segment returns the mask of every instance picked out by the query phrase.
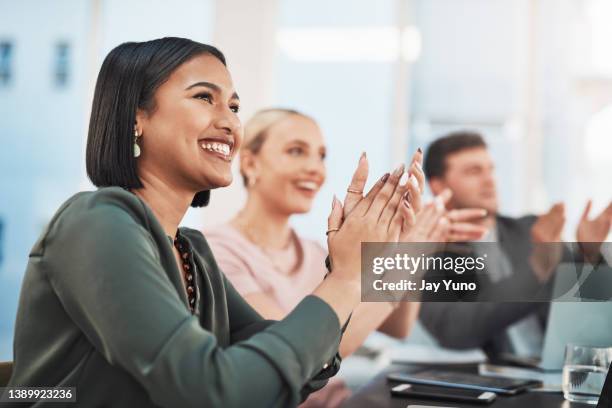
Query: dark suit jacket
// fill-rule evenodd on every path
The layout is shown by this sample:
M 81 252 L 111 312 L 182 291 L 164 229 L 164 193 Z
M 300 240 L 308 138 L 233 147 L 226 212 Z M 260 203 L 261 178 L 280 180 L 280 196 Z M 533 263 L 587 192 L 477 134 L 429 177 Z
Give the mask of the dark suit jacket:
M 489 302 L 424 302 L 421 307 L 420 320 L 429 333 L 444 347 L 458 349 L 481 348 L 491 357 L 511 350 L 506 330 L 510 326 L 527 316 L 532 314 L 536 315 L 541 326 L 545 329 L 548 312 L 548 303 L 534 302 Z M 522 289 L 516 282 L 522 282 L 531 287 L 535 285 L 535 277 L 527 263 L 527 255 L 532 244 L 530 230 L 537 217 L 529 216 L 518 218 L 496 216 L 499 247 L 506 255 L 511 264 L 513 275 L 498 282 L 481 282 L 487 289 L 489 299 L 497 295 L 501 298 L 511 298 L 518 295 L 510 292 Z

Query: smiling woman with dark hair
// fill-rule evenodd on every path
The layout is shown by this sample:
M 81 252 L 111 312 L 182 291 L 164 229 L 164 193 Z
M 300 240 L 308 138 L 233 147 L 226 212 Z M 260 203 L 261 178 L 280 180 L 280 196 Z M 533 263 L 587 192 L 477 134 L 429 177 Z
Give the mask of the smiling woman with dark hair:
M 386 173 L 343 219 L 343 205 L 335 198 L 328 223 L 328 247 L 334 271 L 280 322 L 266 321 L 240 297 L 219 269 L 202 233 L 178 226 L 190 205 L 205 206 L 211 189 L 227 186 L 232 182 L 231 162 L 242 141 L 241 123 L 238 118 L 239 100 L 221 52 L 212 47 L 181 38 L 165 38 L 146 42 L 123 44 L 112 50 L 101 67 L 94 95 L 87 146 L 87 171 L 98 190 L 78 193 L 66 201 L 52 218 L 31 251 L 19 301 L 14 344 L 14 370 L 9 386 L 75 387 L 78 406 L 147 407 L 152 406 L 177 407 L 287 407 L 296 405 L 338 371 L 337 351 L 342 327 L 360 300 L 360 242 L 397 242 L 407 211 L 401 200 L 404 190 L 398 186 L 399 178 Z M 368 163 L 361 163 L 356 171 L 365 184 Z

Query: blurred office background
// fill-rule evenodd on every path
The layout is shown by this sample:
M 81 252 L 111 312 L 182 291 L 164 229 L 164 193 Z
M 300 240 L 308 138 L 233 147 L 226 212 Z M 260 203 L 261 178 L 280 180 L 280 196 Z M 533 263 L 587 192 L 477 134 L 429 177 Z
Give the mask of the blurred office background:
M 612 18 L 611 0 L 336 0 L 177 0 L 171 1 L 120 0 L 0 0 L 0 329 L 0 360 L 12 360 L 12 336 L 20 285 L 31 246 L 59 205 L 75 191 L 92 188 L 85 175 L 84 154 L 88 120 L 95 78 L 104 56 L 115 46 L 126 41 L 140 41 L 166 36 L 182 36 L 219 46 L 225 54 L 242 102 L 242 117 L 245 121 L 255 110 L 274 105 L 294 107 L 318 119 L 328 143 L 328 179 L 311 213 L 294 219 L 295 228 L 304 235 L 322 240 L 333 192 L 342 196 L 361 151 L 367 151 L 373 175 L 379 175 L 408 158 L 418 146 L 426 147 L 432 139 L 451 129 L 469 128 L 483 131 L 496 161 L 502 212 L 512 215 L 543 211 L 555 201 L 565 201 L 567 210 L 566 239 L 573 240 L 575 224 L 588 197 L 594 198 L 596 212 L 612 199 Z M 190 212 L 183 223 L 197 227 L 226 220 L 239 209 L 245 196 L 239 181 L 230 188 L 213 193 L 210 208 Z

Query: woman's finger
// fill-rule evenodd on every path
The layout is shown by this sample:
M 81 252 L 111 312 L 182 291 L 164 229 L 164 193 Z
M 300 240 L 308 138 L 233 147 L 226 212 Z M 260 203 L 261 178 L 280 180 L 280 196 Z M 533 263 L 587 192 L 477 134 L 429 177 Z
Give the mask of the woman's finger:
M 390 176 L 390 173 L 386 173 L 374 184 L 363 199 L 353 208 L 353 212 L 360 216 L 364 216 L 374 199 L 381 190 L 385 185 L 387 181 Z
M 403 195 L 402 195 L 397 205 L 396 211 L 391 218 L 389 223 L 387 232 L 389 237 L 388 241 L 396 242 L 400 239 L 403 227 L 404 217 L 409 216 L 407 213 L 409 209 L 404 203 Z
M 401 172 L 399 176 L 398 182 L 392 195 L 387 204 L 383 209 L 381 214 L 379 218 L 379 223 L 386 227 L 388 230 L 391 222 L 398 210 L 401 200 L 404 195 L 406 191 L 406 179 L 404 169 L 401 165 Z
M 369 165 L 365 151 L 363 152 L 359 160 L 358 166 L 353 175 L 344 200 L 344 217 L 348 216 L 348 215 L 363 198 L 363 192 L 367 181 L 369 169 Z
M 402 223 L 401 226 L 401 230 L 399 238 L 399 242 L 410 242 L 409 238 L 413 228 L 416 223 L 416 216 L 415 212 L 410 203 L 406 192 L 402 198 L 402 200 L 398 209 L 398 213 L 401 218 Z
M 332 203 L 332 209 L 330 214 L 328 218 L 328 227 L 326 235 L 327 235 L 328 247 L 330 241 L 341 227 L 343 218 L 343 209 L 342 205 L 335 195 L 334 195 Z
M 416 179 L 418 183 L 419 189 L 420 192 L 423 193 L 425 189 L 425 175 L 422 169 L 421 165 L 419 161 L 413 161 L 410 168 L 410 173 L 415 176 Z
M 367 211 L 366 215 L 379 222 L 382 214 L 394 194 L 395 190 L 404 171 L 404 165 L 400 164 L 387 179 L 385 184 L 375 197 L 373 199 Z
M 408 182 L 407 187 L 409 194 L 409 200 L 412 207 L 416 215 L 421 211 L 422 207 L 422 196 L 420 188 L 418 184 L 418 181 L 414 175 L 411 175 Z

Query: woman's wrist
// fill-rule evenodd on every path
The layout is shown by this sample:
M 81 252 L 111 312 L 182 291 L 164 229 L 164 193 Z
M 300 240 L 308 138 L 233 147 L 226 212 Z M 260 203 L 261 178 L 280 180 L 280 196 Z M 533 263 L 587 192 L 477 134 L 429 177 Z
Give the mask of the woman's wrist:
M 346 291 L 348 295 L 356 295 L 359 299 L 361 296 L 361 281 L 359 277 L 357 278 L 346 277 L 347 274 L 344 274 L 340 269 L 336 268 L 333 273 L 329 273 L 328 279 L 335 282 Z
M 341 327 L 345 323 L 349 316 L 360 301 L 361 295 L 360 281 L 356 279 L 345 278 L 339 269 L 335 268 L 334 273 L 331 274 L 314 290 L 313 295 L 320 297 L 324 301 L 336 312 Z

